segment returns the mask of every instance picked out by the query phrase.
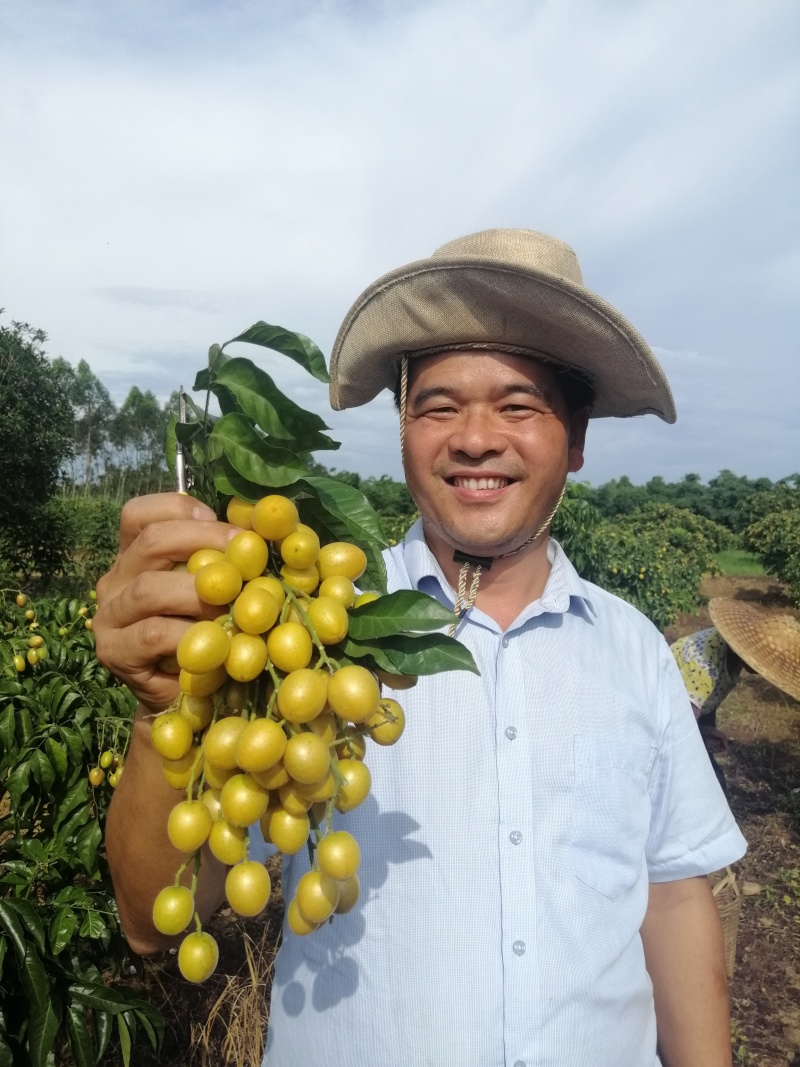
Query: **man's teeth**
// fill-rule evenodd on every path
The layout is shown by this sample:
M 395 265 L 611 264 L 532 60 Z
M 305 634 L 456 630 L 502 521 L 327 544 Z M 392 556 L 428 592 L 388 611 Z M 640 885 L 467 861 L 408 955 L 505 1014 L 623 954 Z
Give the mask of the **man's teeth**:
M 454 477 L 454 483 L 457 487 L 472 490 L 498 489 L 503 488 L 509 484 L 509 479 L 496 477 L 480 478 L 476 478 Z

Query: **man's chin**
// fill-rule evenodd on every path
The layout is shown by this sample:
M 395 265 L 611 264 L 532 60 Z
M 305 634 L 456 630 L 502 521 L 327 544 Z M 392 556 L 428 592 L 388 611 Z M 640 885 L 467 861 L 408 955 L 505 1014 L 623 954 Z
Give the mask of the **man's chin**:
M 434 552 L 437 545 L 454 554 L 459 553 L 470 558 L 486 558 L 493 559 L 516 552 L 531 543 L 531 536 L 536 531 L 523 531 L 488 533 L 483 536 L 476 537 L 476 530 L 459 530 L 436 528 L 423 519 L 426 537 Z

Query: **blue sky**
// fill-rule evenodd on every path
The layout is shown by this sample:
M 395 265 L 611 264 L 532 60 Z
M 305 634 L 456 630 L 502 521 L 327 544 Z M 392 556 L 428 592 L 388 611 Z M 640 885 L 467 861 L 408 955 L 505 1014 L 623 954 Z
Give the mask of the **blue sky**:
M 307 333 L 327 352 L 350 303 L 375 277 L 463 233 L 493 226 L 521 226 L 554 234 L 576 248 L 587 284 L 626 314 L 659 355 L 672 383 L 680 418 L 674 427 L 653 418 L 595 421 L 590 428 L 584 476 L 595 484 L 626 473 L 637 483 L 657 474 L 672 480 L 692 470 L 709 479 L 724 467 L 749 476 L 781 477 L 800 469 L 800 233 L 797 197 L 800 11 L 794 0 L 671 0 L 551 0 L 272 0 L 229 2 L 6 0 L 0 24 L 0 306 L 49 332 L 48 353 L 88 362 L 119 402 L 133 384 L 165 397 L 179 384 L 190 385 L 208 347 L 262 318 Z M 364 408 L 326 416 L 343 446 L 333 462 L 366 475 L 401 473 L 389 398 Z M 326 413 L 326 392 L 293 367 L 257 354 L 295 400 Z

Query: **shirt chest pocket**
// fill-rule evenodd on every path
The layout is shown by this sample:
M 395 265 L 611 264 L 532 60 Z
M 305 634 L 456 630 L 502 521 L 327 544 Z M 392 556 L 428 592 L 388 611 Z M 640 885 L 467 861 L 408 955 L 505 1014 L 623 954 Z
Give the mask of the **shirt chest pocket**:
M 657 750 L 647 745 L 586 735 L 575 735 L 574 740 L 574 793 L 571 852 L 575 874 L 583 883 L 612 900 L 631 889 L 639 879 L 645 860 L 644 850 L 650 823 L 650 803 L 647 789 L 648 779 Z

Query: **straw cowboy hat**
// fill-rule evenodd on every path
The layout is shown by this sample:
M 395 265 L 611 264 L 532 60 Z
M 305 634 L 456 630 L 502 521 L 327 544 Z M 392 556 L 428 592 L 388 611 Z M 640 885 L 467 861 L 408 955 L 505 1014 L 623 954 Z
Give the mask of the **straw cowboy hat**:
M 584 286 L 577 258 L 571 247 L 554 238 L 530 230 L 492 229 L 459 238 L 437 249 L 431 257 L 400 267 L 377 280 L 359 297 L 347 315 L 337 337 L 331 356 L 331 404 L 337 411 L 365 404 L 385 388 L 394 389 L 401 357 L 454 346 L 495 346 L 527 354 L 578 372 L 592 384 L 596 396 L 592 416 L 630 416 L 652 413 L 672 424 L 676 418 L 673 396 L 663 371 L 644 339 L 618 311 Z
M 790 615 L 775 615 L 748 603 L 728 598 L 715 598 L 710 600 L 708 607 L 712 622 L 725 641 L 749 667 L 773 685 L 794 698 L 800 701 L 800 623 Z

